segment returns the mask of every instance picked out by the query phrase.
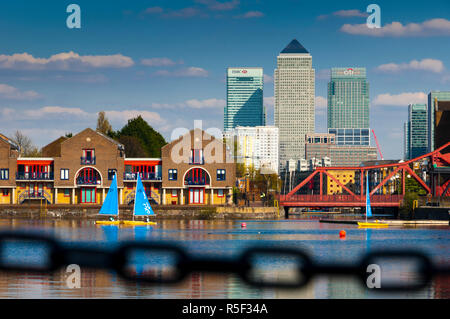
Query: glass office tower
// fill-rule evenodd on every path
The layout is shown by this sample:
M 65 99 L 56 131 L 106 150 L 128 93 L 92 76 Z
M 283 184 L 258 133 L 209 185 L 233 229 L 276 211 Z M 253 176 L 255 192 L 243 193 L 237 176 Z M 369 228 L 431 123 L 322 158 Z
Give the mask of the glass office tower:
M 405 138 L 407 150 L 406 154 L 408 159 L 416 158 L 427 153 L 428 138 L 427 135 L 427 104 L 410 104 L 408 107 L 408 121 L 405 125 L 407 126 L 405 130 L 407 135 Z
M 227 68 L 227 103 L 224 112 L 224 131 L 231 130 L 238 126 L 264 126 L 266 123 L 266 117 L 263 105 L 263 69 L 257 67 L 253 68 Z
M 370 145 L 369 118 L 369 84 L 366 78 L 366 68 L 331 68 L 331 78 L 328 84 L 328 101 L 327 118 L 329 134 L 336 134 L 336 145 L 362 145 L 366 146 Z

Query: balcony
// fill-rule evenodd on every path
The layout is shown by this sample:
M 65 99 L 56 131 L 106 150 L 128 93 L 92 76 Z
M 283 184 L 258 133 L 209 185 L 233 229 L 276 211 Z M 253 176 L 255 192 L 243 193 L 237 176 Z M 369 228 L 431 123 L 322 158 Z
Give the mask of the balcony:
M 199 158 L 197 157 L 195 158 L 189 157 L 189 164 L 192 165 L 203 165 L 204 163 L 204 158 L 203 156 Z
M 197 179 L 186 178 L 184 183 L 185 185 L 194 186 L 200 186 L 209 185 L 209 181 L 206 179 L 205 178 Z
M 146 172 L 148 173 L 124 173 L 124 181 L 136 181 L 137 179 L 137 175 L 139 174 L 141 178 L 141 180 L 145 181 L 148 180 L 160 180 L 162 179 L 161 176 L 157 176 L 156 173 L 150 173 Z
M 101 184 L 101 180 L 96 178 L 90 178 L 81 176 L 79 177 L 78 177 L 76 181 L 77 181 L 77 185 L 99 185 Z
M 40 172 L 42 173 L 33 172 L 35 173 L 25 172 L 17 172 L 16 175 L 16 180 L 19 181 L 38 181 L 43 180 L 47 181 L 54 180 L 54 173 L 52 172 L 48 173 L 44 172 L 44 173 Z
M 81 165 L 95 165 L 96 163 L 96 158 L 95 156 L 93 157 L 81 157 Z

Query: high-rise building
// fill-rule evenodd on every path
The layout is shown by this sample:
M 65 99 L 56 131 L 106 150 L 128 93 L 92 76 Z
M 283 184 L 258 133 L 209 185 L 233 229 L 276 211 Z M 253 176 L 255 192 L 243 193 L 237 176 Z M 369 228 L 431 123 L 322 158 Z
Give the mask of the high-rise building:
M 406 146 L 405 159 L 411 159 L 422 155 L 427 153 L 427 146 L 428 142 L 427 133 L 427 108 L 426 104 L 410 104 L 408 107 L 408 121 L 405 125 L 405 142 Z
M 409 138 L 409 121 L 404 123 L 404 159 L 406 160 L 410 158 L 409 151 L 410 151 L 409 146 L 410 145 Z
M 327 114 L 328 130 L 330 134 L 336 134 L 336 145 L 362 145 L 366 146 L 370 145 L 369 122 L 369 84 L 366 78 L 366 68 L 331 68 L 331 78 L 328 84 L 328 103 Z
M 261 173 L 278 173 L 278 128 L 274 126 L 267 126 L 245 127 L 239 126 L 231 130 L 224 132 L 224 139 L 231 142 L 233 146 L 236 141 L 237 151 L 236 157 L 238 161 L 244 163 L 246 167 L 253 167 L 261 170 Z
M 449 112 L 444 110 L 438 110 L 438 101 L 450 101 L 450 91 L 433 91 L 428 94 L 428 153 L 434 150 L 438 147 L 435 142 L 435 133 L 436 127 L 438 123 L 436 123 L 437 114 L 435 113 L 441 114 L 439 117 L 441 120 L 443 112 Z
M 294 38 L 281 52 L 277 58 L 277 67 L 274 73 L 274 93 L 275 105 L 274 114 L 275 126 L 279 128 L 279 151 L 280 167 L 285 167 L 286 161 L 291 160 L 305 159 L 305 135 L 309 133 L 314 133 L 315 127 L 315 71 L 312 67 L 312 58 L 308 51 Z
M 247 68 L 227 68 L 227 99 L 226 106 L 224 110 L 224 131 L 232 129 L 238 126 L 263 126 L 266 122 L 266 116 L 263 104 L 263 69 L 258 67 L 251 67 Z

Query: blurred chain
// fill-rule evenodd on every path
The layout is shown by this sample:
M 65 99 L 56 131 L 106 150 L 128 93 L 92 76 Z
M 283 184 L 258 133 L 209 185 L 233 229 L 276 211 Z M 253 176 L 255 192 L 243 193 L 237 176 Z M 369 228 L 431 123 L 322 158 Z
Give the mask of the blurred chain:
M 439 267 L 433 264 L 428 256 L 418 251 L 412 250 L 393 250 L 373 251 L 363 256 L 359 262 L 347 263 L 322 264 L 314 262 L 303 250 L 288 248 L 271 248 L 255 247 L 246 249 L 236 258 L 204 257 L 189 255 L 185 250 L 174 244 L 159 242 L 123 242 L 113 249 L 104 249 L 88 247 L 66 247 L 61 243 L 51 237 L 35 234 L 5 232 L 0 234 L 0 271 L 50 273 L 70 264 L 76 264 L 81 267 L 114 270 L 122 277 L 128 280 L 142 282 L 158 284 L 171 284 L 180 282 L 192 272 L 234 273 L 250 286 L 262 288 L 270 287 L 289 288 L 299 288 L 304 286 L 314 277 L 318 275 L 343 275 L 356 277 L 365 287 L 370 274 L 367 269 L 381 259 L 415 261 L 417 278 L 405 283 L 383 284 L 377 291 L 395 291 L 416 290 L 426 287 L 430 282 L 433 276 L 442 275 L 450 275 L 450 267 Z M 294 270 L 296 275 L 286 281 L 277 281 L 257 277 L 257 265 L 254 260 L 265 256 L 286 259 L 297 260 Z M 171 271 L 164 276 L 157 275 L 153 272 L 144 272 L 130 271 L 130 264 L 131 254 L 141 252 L 154 255 L 163 254 L 170 255 L 174 260 Z M 13 262 L 8 261 L 8 244 L 27 245 L 29 249 L 35 249 L 37 245 L 46 248 L 46 260 L 38 265 L 30 265 L 20 259 Z

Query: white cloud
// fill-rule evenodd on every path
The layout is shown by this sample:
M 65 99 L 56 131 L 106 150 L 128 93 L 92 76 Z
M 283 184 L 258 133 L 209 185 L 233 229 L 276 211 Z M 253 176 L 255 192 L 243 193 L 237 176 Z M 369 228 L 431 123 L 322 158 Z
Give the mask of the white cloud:
M 394 94 L 386 93 L 377 95 L 373 101 L 373 105 L 379 105 L 400 106 L 407 106 L 412 103 L 426 103 L 427 99 L 427 95 L 423 92 L 404 92 L 406 93 Z
M 203 100 L 193 99 L 185 101 L 185 105 L 188 107 L 197 109 L 206 108 L 221 108 L 225 107 L 226 103 L 226 101 L 222 99 L 218 99 L 212 98 L 211 99 L 207 99 Z
M 341 10 L 331 13 L 335 16 L 342 17 L 367 17 L 368 15 L 368 14 L 359 10 L 355 9 L 350 9 L 352 10 Z
M 252 18 L 257 18 L 264 17 L 265 15 L 263 12 L 259 11 L 249 11 L 242 15 L 236 17 L 241 18 L 245 18 L 243 19 Z
M 239 5 L 240 1 L 238 0 L 227 1 L 225 2 L 221 2 L 214 0 L 196 0 L 195 2 L 206 5 L 210 10 L 215 11 L 224 11 L 231 10 L 235 8 Z
M 0 98 L 15 100 L 29 100 L 29 101 L 38 99 L 42 97 L 41 95 L 36 92 L 31 90 L 27 91 L 21 91 L 18 89 L 12 86 L 5 84 L 0 84 Z
M 266 106 L 270 107 L 274 107 L 274 98 L 273 96 L 271 97 L 263 97 L 263 104 Z
M 154 73 L 156 75 L 162 76 L 185 77 L 207 77 L 209 72 L 202 68 L 198 67 L 188 67 L 181 69 L 172 71 L 166 70 L 160 70 Z
M 53 55 L 48 58 L 37 58 L 28 53 L 18 53 L 11 55 L 0 55 L 0 68 L 5 69 L 32 70 L 45 70 L 49 69 L 54 70 L 68 70 L 77 71 L 89 68 L 121 68 L 133 66 L 134 62 L 131 58 L 120 54 L 110 55 L 86 55 L 82 56 L 72 51 Z
M 411 23 L 404 25 L 399 22 L 393 22 L 389 24 L 386 24 L 380 28 L 370 28 L 365 24 L 346 24 L 341 27 L 340 31 L 351 34 L 360 35 L 365 35 L 379 37 L 389 36 L 396 37 L 421 36 L 429 36 L 450 35 L 450 21 L 442 18 L 433 19 L 427 20 L 421 23 Z
M 172 66 L 177 64 L 181 64 L 184 62 L 180 61 L 177 62 L 165 57 L 161 57 L 163 58 L 153 58 L 141 59 L 141 63 L 142 65 L 151 66 Z
M 265 74 L 263 75 L 264 83 L 269 83 L 273 82 L 273 77 L 269 75 Z
M 46 106 L 41 108 L 33 110 L 26 110 L 22 113 L 28 117 L 35 118 L 40 118 L 47 117 L 50 115 L 56 115 L 61 116 L 59 115 L 81 116 L 89 116 L 89 113 L 85 111 L 80 108 L 69 108 L 57 106 Z
M 413 60 L 408 63 L 400 63 L 402 64 L 390 63 L 381 65 L 376 68 L 377 70 L 385 72 L 398 72 L 404 70 L 421 70 L 433 72 L 437 73 L 441 73 L 445 69 L 444 65 L 442 61 L 436 59 L 432 59 L 428 58 L 429 59 L 423 59 L 419 61 L 417 60 Z
M 315 99 L 315 103 L 316 109 L 319 108 L 326 108 L 327 106 L 327 98 L 325 97 L 320 96 L 316 96 Z

